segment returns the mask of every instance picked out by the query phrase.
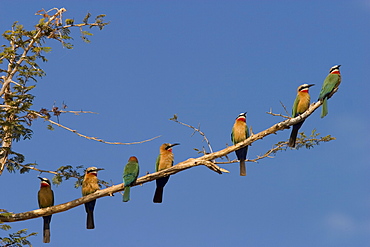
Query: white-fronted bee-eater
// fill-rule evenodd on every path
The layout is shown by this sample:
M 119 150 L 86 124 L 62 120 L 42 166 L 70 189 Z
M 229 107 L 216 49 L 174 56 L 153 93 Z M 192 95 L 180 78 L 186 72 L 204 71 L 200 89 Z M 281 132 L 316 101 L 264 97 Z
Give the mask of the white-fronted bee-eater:
M 303 113 L 309 108 L 310 102 L 309 88 L 315 84 L 303 84 L 298 87 L 297 91 L 297 95 L 292 108 L 292 117 L 294 118 L 298 116 Z M 297 135 L 299 130 L 303 124 L 304 120 L 300 122 L 294 125 L 293 125 L 288 145 L 290 147 L 295 147 Z
M 172 152 L 172 147 L 173 147 L 180 144 L 178 143 L 173 144 L 165 143 L 160 146 L 160 153 L 157 158 L 156 163 L 156 167 L 155 171 L 157 172 L 171 167 L 173 165 L 174 161 L 174 156 Z M 154 203 L 162 203 L 163 195 L 163 190 L 165 186 L 168 181 L 170 176 L 165 176 L 167 177 L 160 178 L 156 180 L 156 188 L 153 200 Z
M 54 194 L 52 190 L 51 189 L 51 184 L 48 178 L 37 177 L 41 180 L 40 190 L 38 192 L 38 203 L 40 208 L 44 208 L 49 207 L 54 205 Z M 49 215 L 47 216 L 43 216 L 43 242 L 45 243 L 49 243 L 50 241 L 50 224 L 52 216 L 53 215 Z
M 334 89 L 338 88 L 341 82 L 341 75 L 339 69 L 341 65 L 336 65 L 332 67 L 331 66 L 329 73 L 329 74 L 325 79 L 323 83 L 321 91 L 320 90 L 319 100 L 323 102 L 322 106 L 321 117 L 321 118 L 325 117 L 328 113 L 328 105 L 327 101 L 329 96 L 330 96 Z
M 95 192 L 96 191 L 100 189 L 98 182 L 97 175 L 98 171 L 103 170 L 105 170 L 103 168 L 91 167 L 90 167 L 86 169 L 84 178 L 82 184 L 82 195 L 85 196 Z M 85 208 L 87 215 L 86 228 L 89 229 L 93 229 L 95 228 L 94 221 L 94 209 L 96 202 L 96 200 L 95 200 L 85 203 Z
M 135 156 L 131 156 L 128 161 L 124 169 L 123 178 L 125 188 L 124 189 L 123 202 L 128 202 L 130 199 L 130 187 L 136 180 L 138 176 L 139 172 L 139 167 L 138 160 Z
M 246 113 L 240 113 L 236 119 L 232 129 L 231 135 L 231 139 L 234 145 L 245 140 L 246 139 L 250 136 L 248 127 L 246 123 L 246 114 L 248 113 L 244 112 Z M 240 176 L 245 176 L 247 175 L 245 162 L 248 150 L 248 146 L 242 148 L 235 151 L 237 157 L 240 162 Z

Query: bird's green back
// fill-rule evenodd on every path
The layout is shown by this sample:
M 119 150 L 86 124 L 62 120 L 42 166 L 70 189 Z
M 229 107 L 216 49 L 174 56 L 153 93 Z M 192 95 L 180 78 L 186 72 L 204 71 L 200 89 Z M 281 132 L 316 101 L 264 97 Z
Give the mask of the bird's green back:
M 234 145 L 237 143 L 235 143 L 234 134 L 234 130 L 232 127 L 231 138 L 231 139 Z
M 126 165 L 124 169 L 124 171 L 123 178 L 125 182 L 125 184 L 130 184 L 137 179 L 139 172 L 139 165 L 138 163 L 133 161 L 129 161 Z
M 323 83 L 322 89 L 321 89 L 319 97 L 319 100 L 322 100 L 327 94 L 331 93 L 333 89 L 339 85 L 340 81 L 340 75 L 338 74 L 329 74 L 325 79 Z
M 296 117 L 298 105 L 299 103 L 299 95 L 297 95 L 295 100 L 293 104 L 292 111 L 292 117 Z
M 157 157 L 156 162 L 155 171 L 158 172 L 158 169 L 160 161 L 160 153 Z

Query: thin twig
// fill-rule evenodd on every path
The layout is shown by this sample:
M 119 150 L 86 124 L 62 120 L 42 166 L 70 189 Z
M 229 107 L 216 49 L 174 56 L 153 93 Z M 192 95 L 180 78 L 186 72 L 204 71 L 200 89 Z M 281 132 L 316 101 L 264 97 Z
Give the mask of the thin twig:
M 283 107 L 285 111 L 288 116 L 290 115 L 288 111 L 287 110 L 286 106 L 280 101 L 279 101 L 282 106 Z
M 24 168 L 33 170 L 37 171 L 41 173 L 48 173 L 57 175 L 60 174 L 60 173 L 53 171 L 39 169 L 33 166 L 29 166 L 20 164 L 19 163 L 11 162 L 17 165 L 22 166 Z
M 170 120 L 180 124 L 190 128 L 194 130 L 194 131 L 191 136 L 193 136 L 195 132 L 198 132 L 202 137 L 203 135 L 204 140 L 207 144 L 209 148 L 211 154 L 212 152 L 213 154 L 213 150 L 209 141 L 205 134 L 200 129 L 200 125 L 199 123 L 198 128 L 195 128 L 195 127 L 185 123 L 183 123 L 177 120 L 177 115 L 174 115 L 174 117 L 168 120 Z
M 71 111 L 59 110 L 59 112 L 64 113 L 74 113 L 76 115 L 88 113 L 91 114 L 98 114 L 100 113 L 89 111 L 82 111 L 84 110 L 76 111 Z
M 198 161 L 194 162 L 197 164 L 200 164 L 204 165 L 210 169 L 220 174 L 225 173 L 230 173 L 229 171 L 218 166 L 213 162 L 209 161 L 201 160 L 202 161 Z
M 282 117 L 287 119 L 291 118 L 290 117 L 280 114 L 273 113 L 271 109 L 270 108 L 270 112 L 265 112 L 268 114 L 272 115 L 273 116 L 277 116 Z
M 257 154 L 257 158 L 253 159 L 247 159 L 244 161 L 248 162 L 252 162 L 257 163 L 259 159 L 260 160 L 264 158 L 273 158 L 270 154 L 274 153 L 279 150 L 285 146 L 287 146 L 288 142 L 283 142 L 273 148 L 269 150 L 264 154 L 260 156 L 258 155 Z M 215 162 L 215 164 L 228 164 L 241 162 L 238 160 L 229 160 L 231 161 L 223 162 Z
M 128 145 L 139 144 L 151 141 L 155 139 L 160 137 L 161 136 L 157 136 L 146 140 L 133 142 L 128 143 L 116 142 L 111 142 L 105 141 L 101 139 L 95 137 L 91 137 L 84 135 L 80 133 L 75 130 L 71 129 L 52 120 L 46 117 L 35 111 L 28 111 L 31 113 L 36 115 L 41 118 L 42 118 L 52 124 L 67 130 L 79 136 L 87 139 L 96 141 L 101 142 L 106 144 L 119 145 Z
M 264 154 L 261 156 L 257 156 L 257 158 L 250 160 L 249 159 L 246 161 L 250 162 L 254 162 L 257 163 L 258 161 L 259 160 L 267 157 L 269 158 L 273 158 L 273 157 L 269 155 L 273 153 L 274 153 L 281 149 L 283 147 L 287 145 L 288 143 L 289 142 L 285 142 L 281 143 L 275 147 L 269 150 Z

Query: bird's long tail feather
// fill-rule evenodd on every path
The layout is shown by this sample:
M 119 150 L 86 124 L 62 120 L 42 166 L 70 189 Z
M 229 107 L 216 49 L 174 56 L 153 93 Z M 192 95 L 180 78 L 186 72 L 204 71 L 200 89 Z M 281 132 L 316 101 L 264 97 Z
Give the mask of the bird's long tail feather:
M 296 144 L 296 140 L 298 133 L 299 130 L 302 126 L 305 120 L 304 120 L 300 122 L 294 125 L 293 125 L 289 141 L 288 145 L 289 147 L 293 147 L 294 148 Z M 298 115 L 299 114 L 295 115 L 298 116 Z
M 156 188 L 155 193 L 153 198 L 153 202 L 156 203 L 162 203 L 163 195 L 164 186 L 165 186 L 168 181 L 170 176 L 168 176 L 156 180 Z
M 236 155 L 240 162 L 240 176 L 245 176 L 247 175 L 246 171 L 246 167 L 245 162 L 248 150 L 248 146 L 246 147 L 245 147 L 235 151 Z
M 43 219 L 43 242 L 45 243 L 49 243 L 50 241 L 50 224 L 52 215 L 48 215 L 50 216 L 44 216 Z
M 324 118 L 328 113 L 328 107 L 327 98 L 325 97 L 323 101 L 321 114 L 321 118 Z
M 240 176 L 245 176 L 247 175 L 246 168 L 245 160 L 240 160 Z
M 123 202 L 128 202 L 130 199 L 130 187 L 128 186 L 124 188 Z
M 162 203 L 163 195 L 163 189 L 165 188 L 161 187 L 158 187 L 157 185 L 155 192 L 153 200 L 154 203 Z
M 85 208 L 87 215 L 86 228 L 89 229 L 93 229 L 95 228 L 94 223 L 94 209 L 96 201 L 97 200 L 94 200 L 87 203 L 85 203 Z
M 298 128 L 294 125 L 292 130 L 291 133 L 288 145 L 290 147 L 295 147 L 296 143 L 296 140 L 299 128 Z

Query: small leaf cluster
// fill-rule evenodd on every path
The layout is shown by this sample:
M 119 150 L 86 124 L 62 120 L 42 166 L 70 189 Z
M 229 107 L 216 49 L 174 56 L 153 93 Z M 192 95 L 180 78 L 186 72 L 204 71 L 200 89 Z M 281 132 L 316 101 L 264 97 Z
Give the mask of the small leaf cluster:
M 0 237 L 0 246 L 19 247 L 25 246 L 27 245 L 31 247 L 32 247 L 31 242 L 27 239 L 31 236 L 37 235 L 37 233 L 33 232 L 34 233 L 27 234 L 27 229 L 23 229 L 18 231 L 17 232 L 8 234 L 8 237 Z M 0 229 L 7 231 L 11 229 L 11 226 L 0 222 Z M 5 217 L 10 215 L 12 214 L 3 209 L 0 209 L 0 215 Z
M 328 142 L 336 139 L 336 138 L 329 135 L 322 137 L 320 137 L 320 133 L 317 132 L 316 129 L 313 129 L 310 135 L 308 137 L 304 132 L 300 132 L 300 134 L 298 138 L 297 139 L 296 149 L 304 148 L 309 149 L 310 149 L 318 145 L 322 142 Z
M 60 167 L 55 171 L 59 174 L 54 175 L 52 179 L 52 183 L 56 185 L 60 185 L 61 184 L 63 180 L 68 180 L 73 177 L 74 178 L 78 179 L 77 180 L 75 183 L 75 187 L 78 188 L 82 182 L 83 178 L 83 173 L 81 174 L 79 170 L 84 168 L 83 167 L 82 165 L 74 167 L 70 165 L 65 165 L 67 166 L 62 166 Z
M 82 186 L 85 170 L 83 165 L 81 165 L 74 167 L 70 165 L 65 165 L 67 166 L 61 166 L 55 171 L 59 174 L 54 175 L 52 179 L 52 183 L 56 185 L 60 185 L 63 181 L 64 180 L 70 180 L 68 179 L 73 178 L 77 179 L 75 182 L 75 188 L 78 188 Z M 109 183 L 103 180 L 98 180 L 98 183 L 100 187 L 104 186 L 106 187 L 110 186 Z M 78 171 L 82 169 L 82 172 Z
M 27 229 L 23 229 L 18 231 L 17 232 L 8 234 L 8 237 L 0 237 L 0 245 L 2 246 L 17 247 L 28 246 L 32 247 L 32 246 L 31 242 L 27 239 L 31 236 L 37 235 L 38 234 L 34 232 L 29 234 L 27 233 Z M 7 231 L 9 229 L 8 227 Z
M 296 144 L 295 149 L 306 148 L 306 149 L 310 149 L 318 145 L 323 142 L 328 142 L 336 139 L 336 138 L 329 135 L 321 137 L 319 133 L 314 128 L 309 136 L 307 136 L 304 132 L 300 132 L 299 135 L 296 140 Z M 286 146 L 286 141 L 280 141 L 274 145 L 273 152 L 272 150 L 271 154 L 275 154 L 279 151 L 286 151 L 288 148 L 287 144 Z
M 11 226 L 6 224 L 3 224 L 0 220 L 0 229 L 5 230 L 10 230 L 11 228 Z M 3 209 L 0 209 L 0 216 L 2 216 L 7 217 L 11 215 L 12 214 Z

